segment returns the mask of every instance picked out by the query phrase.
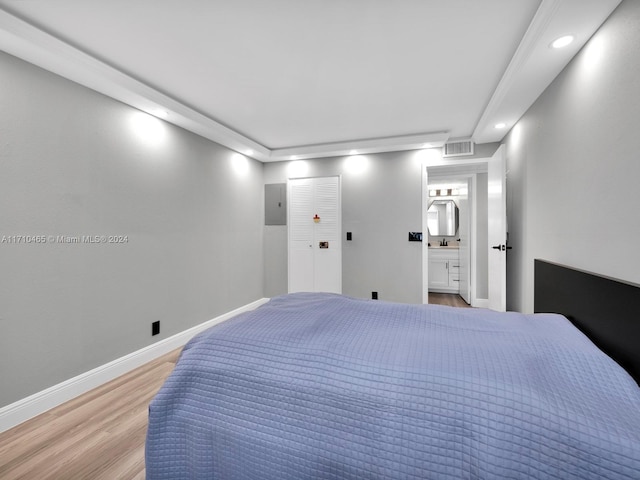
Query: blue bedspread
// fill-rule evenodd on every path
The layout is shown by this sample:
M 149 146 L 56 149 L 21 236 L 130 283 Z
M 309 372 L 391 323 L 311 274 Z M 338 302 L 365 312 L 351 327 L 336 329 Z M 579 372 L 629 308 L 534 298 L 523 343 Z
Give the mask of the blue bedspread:
M 530 315 L 359 300 L 337 295 L 300 293 L 275 298 L 258 309 L 225 322 L 197 336 L 185 348 L 175 370 L 151 404 L 146 449 L 147 479 L 266 479 L 289 480 L 320 479 L 640 479 L 640 389 L 631 377 L 560 315 Z

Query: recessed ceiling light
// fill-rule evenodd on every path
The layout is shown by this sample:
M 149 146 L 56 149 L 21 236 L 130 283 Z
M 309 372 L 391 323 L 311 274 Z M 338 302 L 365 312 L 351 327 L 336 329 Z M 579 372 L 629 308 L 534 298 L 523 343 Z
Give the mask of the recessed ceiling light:
M 568 45 L 573 42 L 575 36 L 571 35 L 567 35 L 558 38 L 551 43 L 551 47 L 557 49 L 562 48 Z
M 495 124 L 494 128 L 499 129 L 504 129 L 506 127 L 506 123 L 502 122 Z
M 307 175 L 309 167 L 308 163 L 303 160 L 298 160 L 290 163 L 288 167 L 288 173 L 293 177 L 303 177 Z
M 358 155 L 353 155 L 346 158 L 345 167 L 347 171 L 351 173 L 358 174 L 362 173 L 366 170 L 368 161 L 367 157 Z

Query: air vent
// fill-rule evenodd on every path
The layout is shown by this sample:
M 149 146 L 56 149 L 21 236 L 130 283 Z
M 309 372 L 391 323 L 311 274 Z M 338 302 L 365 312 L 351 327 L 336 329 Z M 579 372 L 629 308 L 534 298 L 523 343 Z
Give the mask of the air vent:
M 470 155 L 474 155 L 474 142 L 470 140 L 461 141 L 451 142 L 445 143 L 443 149 L 443 157 L 450 157 Z

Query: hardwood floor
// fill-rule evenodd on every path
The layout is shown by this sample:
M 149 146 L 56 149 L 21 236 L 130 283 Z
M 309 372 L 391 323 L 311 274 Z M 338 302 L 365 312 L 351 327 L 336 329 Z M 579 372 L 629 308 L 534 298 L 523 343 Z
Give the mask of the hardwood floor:
M 467 308 L 471 308 L 460 296 L 455 294 L 435 293 L 429 292 L 429 303 L 434 304 L 445 305 L 449 306 Z
M 60 406 L 5 432 L 0 435 L 0 478 L 4 480 L 31 479 L 46 480 L 76 479 L 141 480 L 145 479 L 144 448 L 147 425 L 148 405 L 174 367 L 179 355 L 178 349 Z

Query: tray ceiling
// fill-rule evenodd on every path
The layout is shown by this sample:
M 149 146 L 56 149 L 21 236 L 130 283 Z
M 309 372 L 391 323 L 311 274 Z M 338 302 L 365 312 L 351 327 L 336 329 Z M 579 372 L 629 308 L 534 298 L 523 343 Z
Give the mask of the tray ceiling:
M 166 114 L 166 120 L 263 161 L 340 155 L 353 151 L 388 151 L 438 146 L 450 139 L 471 138 L 477 143 L 499 141 L 616 7 L 620 0 L 404 0 L 398 3 L 379 0 L 326 1 L 264 0 L 209 1 L 205 0 L 111 0 L 0 0 L 0 49 L 155 115 Z M 549 44 L 563 34 L 575 35 L 575 42 L 561 50 L 550 49 Z M 493 127 L 500 122 L 507 124 L 501 131 Z

